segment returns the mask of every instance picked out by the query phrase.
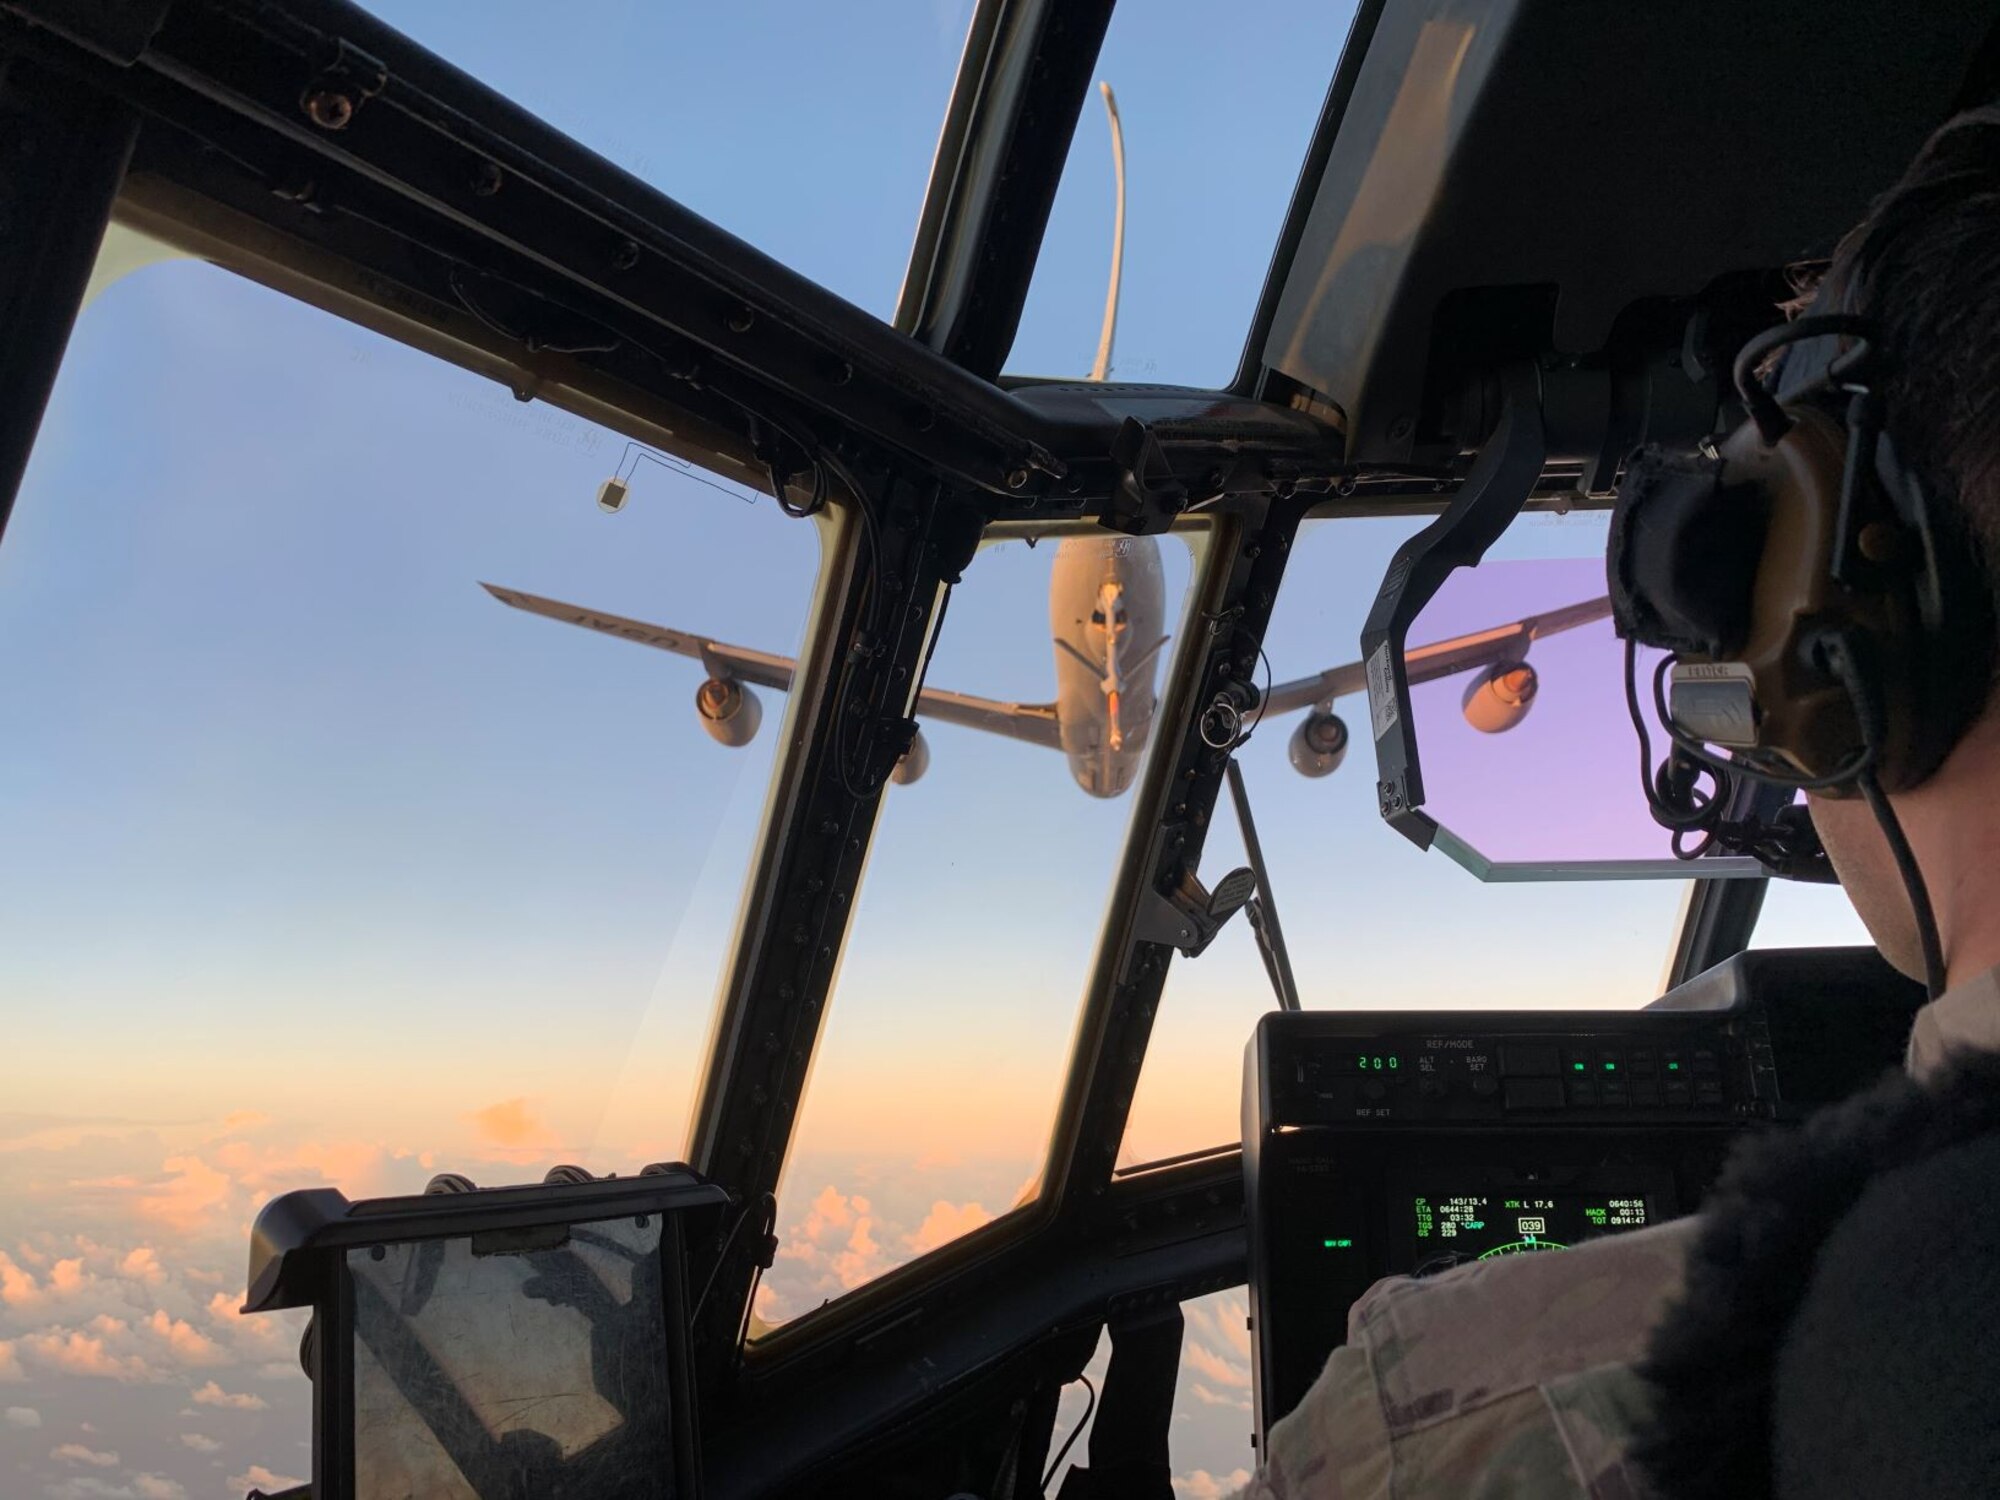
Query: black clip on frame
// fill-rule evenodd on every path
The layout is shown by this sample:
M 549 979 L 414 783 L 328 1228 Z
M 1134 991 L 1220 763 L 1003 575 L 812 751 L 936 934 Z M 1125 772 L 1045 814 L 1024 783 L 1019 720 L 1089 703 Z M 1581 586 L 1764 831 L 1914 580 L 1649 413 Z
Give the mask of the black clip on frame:
M 1406 631 L 1454 570 L 1475 565 L 1525 506 L 1540 478 L 1547 457 L 1539 374 L 1533 365 L 1513 365 L 1501 371 L 1502 403 L 1498 421 L 1453 502 L 1436 520 L 1397 549 L 1360 636 L 1378 770 L 1378 805 L 1383 818 L 1421 848 L 1428 850 L 1440 826 L 1422 810 L 1424 795 L 1405 658 Z

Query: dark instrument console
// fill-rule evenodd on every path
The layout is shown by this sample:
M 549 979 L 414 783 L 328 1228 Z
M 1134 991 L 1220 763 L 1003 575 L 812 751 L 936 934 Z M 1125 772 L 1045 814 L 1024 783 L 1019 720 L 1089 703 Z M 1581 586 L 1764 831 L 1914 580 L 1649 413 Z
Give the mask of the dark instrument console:
M 1484 1257 L 1558 1251 L 1584 1238 L 1642 1228 L 1694 1210 L 1745 1125 L 1786 1121 L 1863 1085 L 1897 1062 L 1920 994 L 1867 949 L 1748 952 L 1640 1011 L 1289 1012 L 1264 1016 L 1246 1053 L 1244 1135 L 1257 1436 L 1297 1404 L 1345 1333 L 1348 1308 L 1378 1278 L 1430 1273 Z

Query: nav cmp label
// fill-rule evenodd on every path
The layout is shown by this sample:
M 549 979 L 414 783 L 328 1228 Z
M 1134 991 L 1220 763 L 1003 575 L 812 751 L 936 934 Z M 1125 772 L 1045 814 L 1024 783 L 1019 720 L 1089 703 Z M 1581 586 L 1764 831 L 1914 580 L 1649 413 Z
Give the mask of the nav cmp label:
M 1366 664 L 1366 677 L 1373 736 L 1378 742 L 1397 724 L 1399 719 L 1389 644 L 1386 640 L 1370 655 Z

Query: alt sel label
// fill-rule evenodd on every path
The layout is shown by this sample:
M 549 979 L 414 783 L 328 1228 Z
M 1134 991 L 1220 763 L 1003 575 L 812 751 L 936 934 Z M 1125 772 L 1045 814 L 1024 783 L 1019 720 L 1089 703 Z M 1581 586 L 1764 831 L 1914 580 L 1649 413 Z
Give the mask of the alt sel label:
M 1399 722 L 1390 655 L 1390 643 L 1384 640 L 1369 657 L 1365 665 L 1373 736 L 1378 741 Z

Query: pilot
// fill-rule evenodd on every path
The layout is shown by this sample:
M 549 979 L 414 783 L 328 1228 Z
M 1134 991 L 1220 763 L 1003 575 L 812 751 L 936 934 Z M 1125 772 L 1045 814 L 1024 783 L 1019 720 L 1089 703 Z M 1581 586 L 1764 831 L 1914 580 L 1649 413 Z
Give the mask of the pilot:
M 1497 1257 L 1424 1279 L 1390 1278 L 1371 1288 L 1351 1309 L 1347 1336 L 1299 1407 L 1275 1426 L 1243 1500 L 1394 1497 L 2000 1494 L 2000 1410 L 1987 1364 L 2000 1311 L 2000 1091 L 2000 705 L 1989 699 L 1929 779 L 1890 797 L 1926 881 L 1944 953 L 1945 992 L 1918 1014 L 1903 1078 L 1739 1151 L 1701 1214 L 1551 1255 Z M 2000 560 L 2000 108 L 1961 114 L 1930 139 L 1906 173 L 1838 247 L 1819 294 L 1877 322 L 1885 342 L 1885 427 L 1901 456 L 1957 500 L 1977 552 Z M 1916 917 L 1886 836 L 1862 799 L 1813 797 L 1814 819 L 1844 889 L 1883 954 L 1907 975 L 1924 973 Z

